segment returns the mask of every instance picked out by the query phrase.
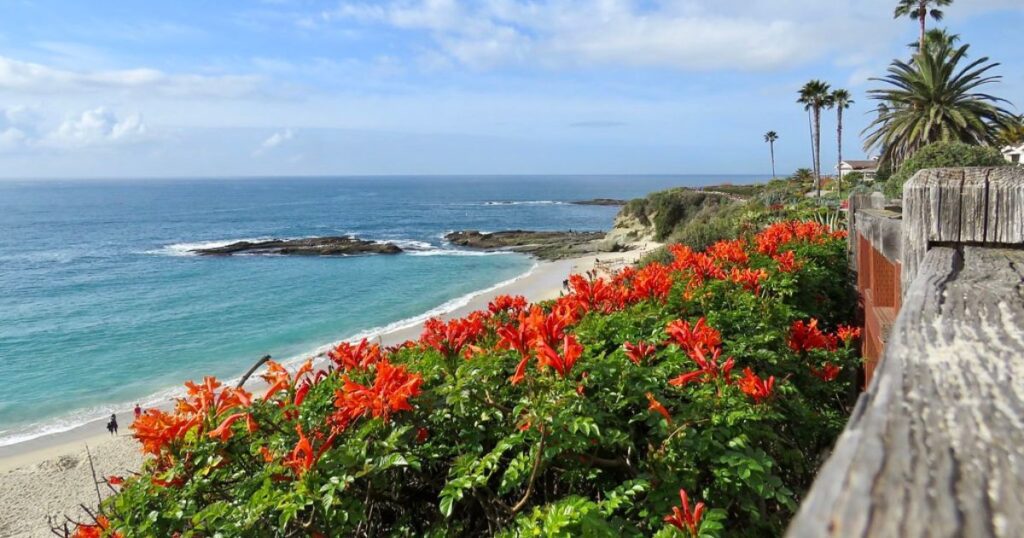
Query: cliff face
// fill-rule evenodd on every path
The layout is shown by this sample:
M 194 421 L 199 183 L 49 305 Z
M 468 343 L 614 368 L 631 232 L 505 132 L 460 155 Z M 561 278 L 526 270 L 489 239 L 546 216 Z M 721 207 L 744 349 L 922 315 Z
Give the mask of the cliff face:
M 634 199 L 627 203 L 616 217 L 613 227 L 602 242 L 602 248 L 613 250 L 647 242 L 661 242 L 670 241 L 687 243 L 696 248 L 703 248 L 707 242 L 728 231 L 715 231 L 710 228 L 722 228 L 722 223 L 730 220 L 730 215 L 745 203 L 745 198 L 726 192 L 676 188 L 652 193 L 643 198 Z

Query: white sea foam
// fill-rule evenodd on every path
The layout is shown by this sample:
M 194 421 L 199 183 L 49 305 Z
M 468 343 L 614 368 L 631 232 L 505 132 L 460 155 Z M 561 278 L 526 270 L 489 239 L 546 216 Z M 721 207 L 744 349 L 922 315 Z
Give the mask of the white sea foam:
M 568 202 L 548 200 L 528 200 L 526 201 L 485 201 L 482 205 L 489 206 L 504 206 L 527 205 L 567 205 Z
M 274 239 L 273 237 L 255 237 L 251 238 L 242 238 L 222 240 L 216 240 L 197 242 L 186 242 L 171 244 L 163 247 L 143 252 L 147 254 L 174 256 L 196 256 L 195 250 L 223 247 L 234 243 L 246 241 L 251 242 L 266 241 Z
M 66 432 L 95 421 L 103 420 L 113 413 L 124 413 L 138 403 L 145 408 L 158 407 L 184 395 L 186 390 L 180 385 L 162 390 L 145 397 L 123 402 L 99 405 L 75 411 L 59 417 L 48 419 L 43 423 L 34 423 L 22 428 L 0 431 L 0 446 L 7 446 L 32 440 L 40 437 Z M 540 265 L 535 263 L 529 270 L 515 277 L 476 291 L 454 298 L 421 314 L 384 325 L 360 331 L 344 339 L 318 347 L 308 352 L 289 357 L 278 361 L 287 366 L 294 366 L 310 358 L 324 360 L 328 351 L 343 341 L 358 342 L 364 338 L 368 339 L 416 326 L 431 318 L 447 314 L 466 306 L 475 298 L 510 285 L 532 274 Z M 242 376 L 238 376 L 232 379 L 221 381 L 229 386 L 236 384 Z M 131 420 L 126 420 L 122 423 L 127 427 Z

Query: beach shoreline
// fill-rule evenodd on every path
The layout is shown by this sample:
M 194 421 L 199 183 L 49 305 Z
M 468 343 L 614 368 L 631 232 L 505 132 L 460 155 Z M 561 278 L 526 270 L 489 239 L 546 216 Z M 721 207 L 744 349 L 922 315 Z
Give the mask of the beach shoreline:
M 136 442 L 130 437 L 131 408 L 118 412 L 121 428 L 119 435 L 113 437 L 105 431 L 105 419 L 89 422 L 66 431 L 45 435 L 22 442 L 0 447 L 0 536 L 48 536 L 47 515 L 62 520 L 64 513 L 73 517 L 82 513 L 78 503 L 95 504 L 96 494 L 86 450 L 87 445 L 98 476 L 125 475 L 141 467 L 142 459 Z M 558 297 L 568 276 L 594 270 L 611 271 L 636 261 L 646 252 L 660 245 L 649 243 L 644 248 L 614 253 L 603 253 L 549 262 L 539 262 L 529 271 L 521 276 L 474 294 L 464 304 L 438 316 L 444 319 L 464 316 L 473 311 L 486 309 L 489 302 L 497 295 L 522 295 L 533 303 Z M 386 346 L 417 339 L 423 330 L 421 321 L 412 325 L 382 332 L 370 338 Z

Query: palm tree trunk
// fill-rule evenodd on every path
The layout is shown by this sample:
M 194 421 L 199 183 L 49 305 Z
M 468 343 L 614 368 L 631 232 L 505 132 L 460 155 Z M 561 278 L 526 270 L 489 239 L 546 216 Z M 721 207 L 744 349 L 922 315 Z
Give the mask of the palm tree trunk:
M 817 196 L 820 201 L 821 191 L 821 180 L 820 157 L 820 107 L 816 106 L 814 108 L 814 127 L 815 149 L 815 153 L 814 157 L 816 169 L 816 182 Z
M 812 113 L 810 108 L 808 108 L 808 119 L 809 135 L 811 152 L 812 162 L 812 172 L 817 173 L 817 167 L 814 160 L 815 152 L 814 133 L 812 119 Z
M 919 5 L 919 10 L 918 15 L 920 27 L 919 48 L 919 52 L 923 54 L 924 53 L 926 33 L 926 24 L 927 8 L 925 3 L 923 0 Z
M 774 141 L 770 141 L 771 164 L 772 168 L 773 179 L 777 178 L 776 177 L 775 165 L 774 156 Z
M 837 188 L 841 198 L 842 188 L 842 184 L 843 174 L 841 166 L 842 166 L 842 105 L 838 105 L 837 110 L 838 115 L 837 128 L 838 154 L 837 158 L 838 162 L 837 169 L 837 178 L 838 176 L 837 184 Z

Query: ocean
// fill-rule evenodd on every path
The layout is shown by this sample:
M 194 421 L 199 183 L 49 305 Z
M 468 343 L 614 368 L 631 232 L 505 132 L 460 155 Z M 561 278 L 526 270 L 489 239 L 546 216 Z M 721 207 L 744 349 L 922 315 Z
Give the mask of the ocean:
M 161 402 L 185 381 L 207 375 L 234 378 L 265 353 L 284 361 L 300 359 L 331 343 L 413 323 L 464 304 L 470 295 L 530 272 L 536 261 L 519 254 L 470 252 L 444 243 L 445 232 L 467 229 L 603 230 L 610 227 L 618 207 L 574 205 L 567 202 L 601 197 L 629 199 L 663 188 L 758 180 L 752 176 L 559 176 L 395 177 L 0 181 L 0 361 L 5 385 L 0 394 L 0 447 L 66 429 L 137 403 Z M 201 257 L 189 254 L 191 248 L 257 238 L 289 238 L 345 234 L 396 243 L 409 251 L 395 256 L 311 257 L 265 256 Z

